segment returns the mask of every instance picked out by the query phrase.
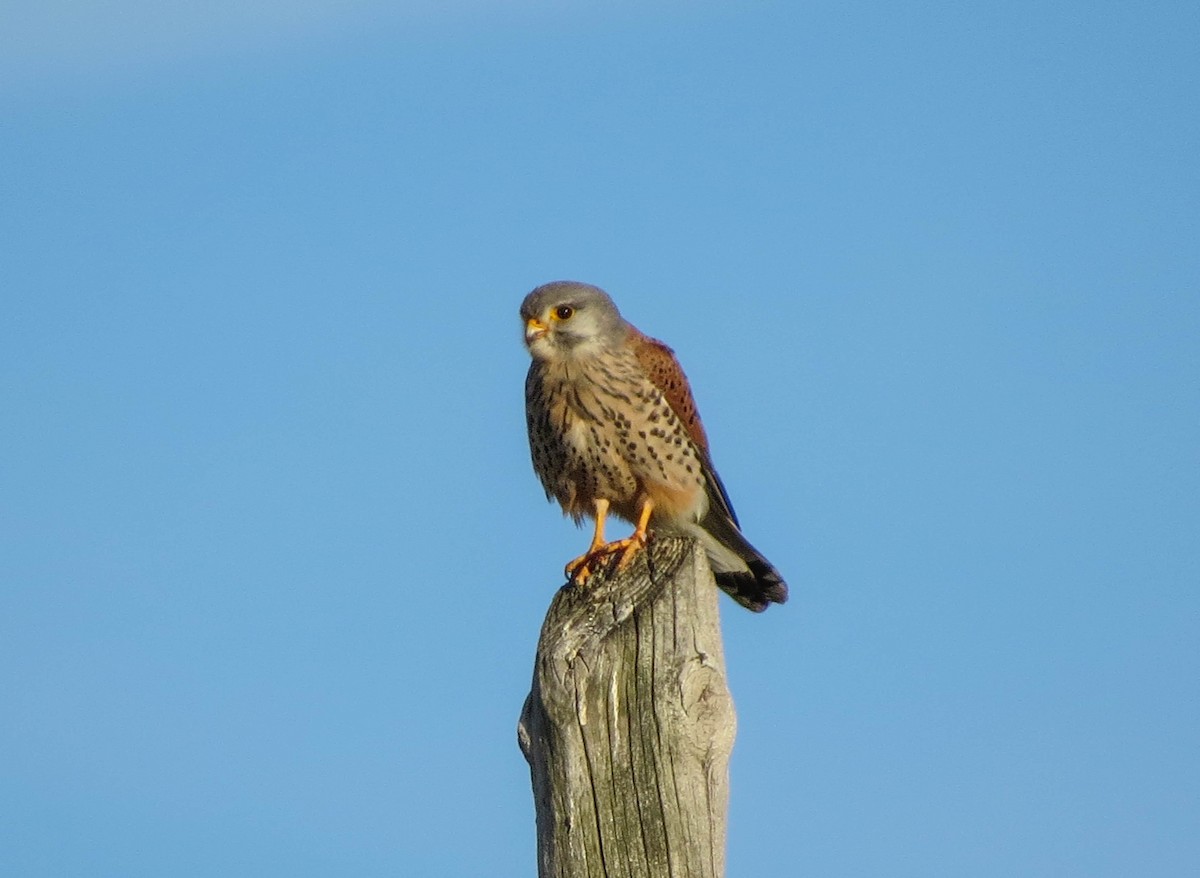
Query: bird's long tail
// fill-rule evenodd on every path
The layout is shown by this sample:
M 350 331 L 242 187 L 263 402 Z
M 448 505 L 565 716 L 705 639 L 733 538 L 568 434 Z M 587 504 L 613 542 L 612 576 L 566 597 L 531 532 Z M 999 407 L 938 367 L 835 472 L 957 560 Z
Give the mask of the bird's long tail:
M 703 540 L 718 585 L 741 605 L 755 612 L 762 612 L 771 603 L 785 603 L 788 596 L 788 588 L 781 575 L 771 563 L 748 542 L 732 519 L 718 510 L 711 510 L 699 524 L 704 536 Z

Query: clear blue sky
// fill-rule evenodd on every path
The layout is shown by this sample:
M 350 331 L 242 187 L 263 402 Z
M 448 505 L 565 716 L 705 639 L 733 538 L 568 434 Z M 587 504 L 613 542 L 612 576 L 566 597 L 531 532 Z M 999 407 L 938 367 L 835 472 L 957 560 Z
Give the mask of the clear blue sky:
M 48 0 L 0 8 L 0 873 L 13 876 L 522 876 L 534 873 L 533 799 L 514 735 L 541 620 L 567 561 L 588 539 L 546 503 L 530 468 L 523 423 L 519 299 L 537 283 L 567 277 L 604 285 L 638 327 L 673 344 L 690 374 L 721 471 L 748 534 L 792 582 L 792 602 L 756 617 L 723 600 L 727 663 L 741 722 L 732 770 L 729 876 L 1178 876 L 1200 872 L 1200 10 L 1195 3 L 723 3 L 422 2 L 188 4 L 119 0 L 90 9 Z

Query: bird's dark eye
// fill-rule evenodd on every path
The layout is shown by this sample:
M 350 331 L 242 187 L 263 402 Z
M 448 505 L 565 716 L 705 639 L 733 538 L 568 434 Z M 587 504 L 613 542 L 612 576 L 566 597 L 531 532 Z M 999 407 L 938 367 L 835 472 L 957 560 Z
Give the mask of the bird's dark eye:
M 574 313 L 574 309 L 568 305 L 561 305 L 555 309 L 555 316 L 561 320 L 568 320 Z

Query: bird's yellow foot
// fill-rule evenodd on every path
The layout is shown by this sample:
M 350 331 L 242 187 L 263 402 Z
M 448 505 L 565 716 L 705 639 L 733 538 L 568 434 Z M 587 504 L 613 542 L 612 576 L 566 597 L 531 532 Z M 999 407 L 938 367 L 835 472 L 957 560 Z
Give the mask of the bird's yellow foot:
M 609 564 L 614 556 L 617 560 L 617 570 L 623 570 L 636 554 L 647 542 L 646 532 L 636 532 L 630 537 L 592 547 L 584 554 L 568 563 L 565 569 L 567 579 L 577 585 L 583 585 L 597 570 Z
M 590 548 L 587 552 L 569 562 L 565 567 L 565 571 L 568 581 L 577 585 L 583 585 L 603 564 L 607 557 L 606 549 L 607 545 L 603 544 L 597 547 Z
M 596 559 L 591 551 L 569 562 L 565 568 L 565 574 L 569 582 L 578 585 L 583 585 L 593 572 L 593 564 Z
M 648 540 L 646 532 L 636 532 L 629 537 L 618 541 L 613 544 L 613 554 L 618 556 L 617 569 L 624 570 L 638 552 L 647 545 Z

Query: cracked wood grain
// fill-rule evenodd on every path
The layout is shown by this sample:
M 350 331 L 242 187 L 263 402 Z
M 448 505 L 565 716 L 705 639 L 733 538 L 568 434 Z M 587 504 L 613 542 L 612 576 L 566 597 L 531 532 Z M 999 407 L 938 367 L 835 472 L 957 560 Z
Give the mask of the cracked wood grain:
M 598 571 L 583 588 L 565 585 L 552 601 L 539 638 L 532 688 L 519 720 L 518 738 L 531 770 L 537 825 L 539 878 L 717 878 L 723 877 L 728 790 L 728 765 L 737 723 L 726 681 L 718 611 L 718 592 L 702 549 L 687 539 L 657 538 L 623 570 Z

